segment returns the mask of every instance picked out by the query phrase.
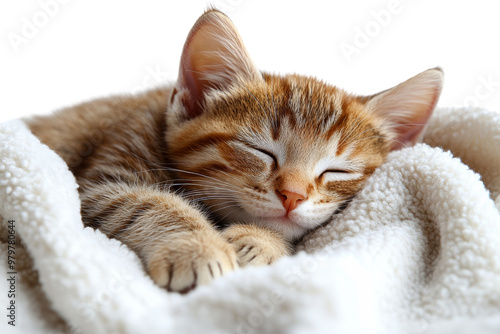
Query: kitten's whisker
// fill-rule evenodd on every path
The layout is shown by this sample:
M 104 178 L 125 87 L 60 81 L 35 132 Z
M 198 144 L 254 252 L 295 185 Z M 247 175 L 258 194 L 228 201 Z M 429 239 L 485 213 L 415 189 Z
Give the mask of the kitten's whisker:
M 163 171 L 167 169 L 165 168 L 157 168 L 155 169 L 149 169 L 145 170 L 135 171 L 136 174 L 142 173 L 146 173 L 154 171 Z
M 203 202 L 207 207 L 209 203 L 206 203 L 206 201 L 229 201 L 234 199 L 234 198 L 229 196 L 223 197 L 211 196 L 207 196 L 209 197 L 199 197 L 194 200 L 201 202 Z M 212 204 L 213 205 L 217 203 Z
M 174 171 L 180 173 L 184 173 L 197 176 L 208 179 L 212 180 L 218 183 L 222 183 L 232 187 L 234 187 L 233 185 L 229 183 L 212 177 L 202 174 L 190 171 L 178 169 L 176 168 L 167 167 L 166 169 L 172 171 Z
M 226 197 L 234 199 L 235 197 L 238 193 L 234 191 L 226 189 L 223 190 L 206 187 L 204 190 L 192 191 L 185 191 L 183 194 L 184 197 L 187 197 L 192 198 L 198 200 L 198 196 L 202 196 L 207 197 L 205 196 L 222 197 Z M 243 197 L 247 195 L 243 193 L 239 194 L 239 195 Z M 211 193 L 207 193 L 207 191 L 209 192 Z
M 244 196 L 247 195 L 243 191 L 222 187 L 218 185 L 198 183 L 184 182 L 178 182 L 176 183 L 170 183 L 169 186 L 197 186 L 214 191 L 217 191 L 212 195 L 222 196 L 222 195 L 234 197 L 235 194 L 239 193 Z M 180 196 L 185 197 L 191 197 L 199 195 L 206 195 L 206 191 L 198 189 L 197 190 L 181 189 L 176 189 L 179 193 Z M 233 195 L 224 195 L 229 192 Z
M 234 213 L 235 212 L 239 212 L 239 216 L 241 216 L 241 211 L 242 209 L 238 206 L 236 206 L 236 207 L 228 212 L 222 217 L 221 217 L 216 221 L 219 222 L 224 222 L 227 216 Z
M 238 183 L 242 181 L 239 179 L 234 175 L 229 174 L 228 172 L 220 171 L 219 172 L 231 178 L 237 182 L 238 182 Z
M 174 186 L 197 186 L 201 188 L 190 189 L 188 188 L 184 189 L 185 193 L 187 194 L 191 194 L 199 192 L 201 193 L 206 192 L 206 188 L 207 189 L 213 192 L 211 193 L 217 194 L 213 191 L 223 192 L 222 193 L 226 192 L 230 192 L 233 194 L 239 193 L 245 195 L 245 192 L 240 189 L 234 189 L 212 184 L 205 183 L 199 182 L 200 183 L 186 182 L 179 182 L 174 184 Z
M 210 209 L 210 213 L 212 213 L 212 214 L 226 209 L 231 208 L 241 209 L 238 204 L 239 203 L 232 203 L 229 201 L 221 203 L 217 203 L 213 205 L 207 206 L 208 209 Z M 223 206 L 217 209 L 212 209 L 218 206 Z
M 205 193 L 199 193 L 197 194 L 188 194 L 191 195 L 196 195 L 198 196 L 203 195 L 202 197 L 198 197 L 196 198 L 197 200 L 214 199 L 230 199 L 234 200 L 234 196 L 232 196 L 228 194 L 224 195 L 208 195 Z
M 209 184 L 195 183 L 176 183 L 172 185 L 175 186 L 200 186 L 206 188 L 208 188 L 221 191 L 226 191 L 234 193 L 239 193 L 243 195 L 247 194 L 243 191 L 239 189 L 235 189 L 227 188 Z M 185 194 L 190 194 L 189 190 L 185 190 Z M 192 190 L 195 191 L 197 190 Z
M 225 196 L 229 197 L 234 198 L 234 195 L 236 192 L 230 189 L 217 188 L 211 187 L 204 187 L 203 189 L 199 190 L 194 190 L 192 191 L 188 190 L 183 193 L 187 196 L 197 196 L 201 195 L 220 196 L 220 197 Z M 214 190 L 224 190 L 224 192 L 219 193 L 215 193 Z M 208 190 L 211 193 L 207 193 Z M 231 194 L 226 194 L 229 192 Z
M 210 188 L 215 190 L 224 191 L 228 191 L 234 193 L 238 193 L 244 195 L 246 195 L 245 191 L 239 188 L 233 187 L 225 187 L 227 186 L 211 183 L 209 183 L 204 180 L 187 180 L 189 181 L 175 183 L 174 186 L 197 186 Z M 196 190 L 190 190 L 193 191 L 198 191 Z M 199 182 L 194 182 L 194 181 L 198 181 Z
M 172 163 L 162 163 L 141 157 L 135 153 L 133 152 L 128 153 L 132 155 L 135 157 L 139 160 L 143 161 L 148 164 L 151 164 L 160 168 L 162 168 L 164 164 L 165 165 L 170 164 L 174 164 Z M 156 170 L 163 170 L 161 169 L 150 169 L 151 171 Z M 147 172 L 149 170 L 143 170 Z

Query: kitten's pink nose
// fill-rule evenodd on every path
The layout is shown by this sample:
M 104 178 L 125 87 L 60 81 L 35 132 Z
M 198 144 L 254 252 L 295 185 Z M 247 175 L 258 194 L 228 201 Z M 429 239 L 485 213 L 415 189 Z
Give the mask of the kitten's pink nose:
M 290 211 L 291 211 L 295 209 L 300 203 L 302 201 L 306 199 L 306 197 L 300 194 L 285 190 L 280 190 L 282 191 L 278 191 L 279 197 L 281 198 L 283 206 L 287 211 L 287 216 Z

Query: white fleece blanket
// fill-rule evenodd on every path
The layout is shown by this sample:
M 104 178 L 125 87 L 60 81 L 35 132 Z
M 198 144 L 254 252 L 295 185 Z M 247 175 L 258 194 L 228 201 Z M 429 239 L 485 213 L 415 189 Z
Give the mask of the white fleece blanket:
M 82 228 L 76 182 L 61 158 L 36 139 L 19 120 L 0 125 L 0 200 L 2 273 L 7 275 L 7 220 L 15 220 L 16 244 L 15 327 L 9 325 L 7 292 L 12 288 L 6 279 L 0 279 L 1 333 L 354 333 L 500 333 L 500 114 L 482 110 L 440 109 L 435 112 L 423 144 L 391 153 L 386 163 L 371 177 L 363 191 L 332 222 L 308 235 L 300 245 L 298 253 L 267 267 L 241 269 L 184 296 L 158 289 L 144 272 L 136 255 L 115 240 L 109 240 L 98 231 Z

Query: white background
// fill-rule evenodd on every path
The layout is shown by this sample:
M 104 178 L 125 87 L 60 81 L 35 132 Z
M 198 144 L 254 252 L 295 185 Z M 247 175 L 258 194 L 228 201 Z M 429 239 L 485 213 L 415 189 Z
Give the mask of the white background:
M 260 69 L 280 73 L 293 72 L 315 76 L 355 93 L 370 94 L 390 87 L 430 67 L 441 66 L 445 72 L 445 86 L 439 106 L 477 105 L 500 112 L 500 21 L 497 1 L 480 0 L 468 1 L 408 0 L 320 1 L 211 0 L 212 4 L 226 12 L 237 26 L 254 61 Z M 0 121 L 33 114 L 42 114 L 95 97 L 134 92 L 176 79 L 179 59 L 185 37 L 194 22 L 211 2 L 205 1 L 176 1 L 144 0 L 138 1 L 100 0 L 25 0 L 21 1 L 3 1 L 0 5 L 1 46 L 0 77 Z M 348 45 L 357 52 L 348 56 L 341 50 Z

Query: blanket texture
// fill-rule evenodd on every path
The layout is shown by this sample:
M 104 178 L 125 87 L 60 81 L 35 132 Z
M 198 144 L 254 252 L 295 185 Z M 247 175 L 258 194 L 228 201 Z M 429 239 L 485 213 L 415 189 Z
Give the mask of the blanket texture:
M 282 259 L 271 266 L 239 270 L 183 296 L 165 291 L 156 286 L 145 273 L 136 255 L 118 241 L 107 239 L 101 232 L 82 227 L 76 181 L 62 159 L 35 138 L 20 120 L 0 124 L 0 244 L 3 273 L 14 272 L 15 281 L 0 280 L 0 289 L 3 313 L 0 333 L 385 333 L 500 333 L 500 114 L 478 109 L 437 109 L 431 121 L 423 144 L 393 152 L 369 180 L 359 195 L 329 223 L 307 235 L 299 245 L 297 254 Z M 15 327 L 8 324 L 9 304 L 15 302 Z M 14 253 L 8 253 L 9 235 L 15 235 Z M 7 292 L 14 287 L 15 298 L 7 298 Z

